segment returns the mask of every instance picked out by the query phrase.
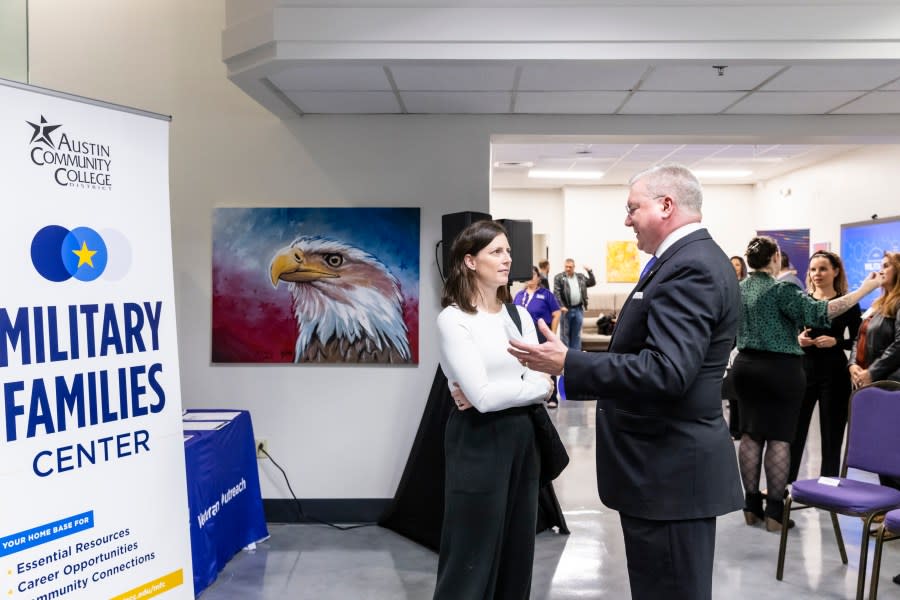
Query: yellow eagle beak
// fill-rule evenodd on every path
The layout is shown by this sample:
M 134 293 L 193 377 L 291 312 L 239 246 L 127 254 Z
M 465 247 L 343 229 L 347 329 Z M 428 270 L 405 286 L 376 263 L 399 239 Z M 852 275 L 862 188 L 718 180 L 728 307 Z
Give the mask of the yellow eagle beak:
M 279 251 L 273 258 L 270 265 L 270 276 L 273 287 L 277 287 L 279 280 L 294 282 L 307 282 L 327 278 L 337 278 L 337 274 L 323 269 L 318 265 L 309 264 L 303 251 L 292 247 L 286 247 Z

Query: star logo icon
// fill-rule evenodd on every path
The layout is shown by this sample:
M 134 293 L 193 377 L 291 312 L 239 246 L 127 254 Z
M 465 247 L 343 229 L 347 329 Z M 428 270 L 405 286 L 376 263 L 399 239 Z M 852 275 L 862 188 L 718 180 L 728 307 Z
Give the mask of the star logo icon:
M 48 122 L 42 114 L 41 116 L 40 123 L 36 124 L 28 121 L 25 122 L 33 128 L 33 134 L 30 143 L 45 143 L 52 148 L 56 148 L 51 138 L 49 137 L 52 132 L 62 126 L 60 125 L 49 125 Z
M 83 241 L 80 250 L 71 250 L 79 259 L 77 266 L 77 269 L 86 264 L 92 268 L 94 267 L 93 261 L 93 257 L 98 251 L 93 251 L 89 250 L 86 241 Z

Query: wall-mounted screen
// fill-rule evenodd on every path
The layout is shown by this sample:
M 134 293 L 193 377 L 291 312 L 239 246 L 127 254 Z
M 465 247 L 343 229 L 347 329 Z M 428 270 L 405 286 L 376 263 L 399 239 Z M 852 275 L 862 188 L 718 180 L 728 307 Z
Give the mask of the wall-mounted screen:
M 841 225 L 840 254 L 844 262 L 850 290 L 856 289 L 870 272 L 880 270 L 884 251 L 900 251 L 900 216 L 887 218 L 880 218 L 868 221 L 845 224 Z M 860 303 L 860 307 L 865 311 L 881 292 L 876 290 L 864 298 Z

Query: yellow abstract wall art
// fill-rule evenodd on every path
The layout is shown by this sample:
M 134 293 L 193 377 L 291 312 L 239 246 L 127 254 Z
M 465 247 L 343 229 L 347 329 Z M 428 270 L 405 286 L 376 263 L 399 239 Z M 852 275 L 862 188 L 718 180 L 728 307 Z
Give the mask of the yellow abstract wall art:
M 608 282 L 634 283 L 638 281 L 640 268 L 639 252 L 636 241 L 607 241 L 606 273 Z

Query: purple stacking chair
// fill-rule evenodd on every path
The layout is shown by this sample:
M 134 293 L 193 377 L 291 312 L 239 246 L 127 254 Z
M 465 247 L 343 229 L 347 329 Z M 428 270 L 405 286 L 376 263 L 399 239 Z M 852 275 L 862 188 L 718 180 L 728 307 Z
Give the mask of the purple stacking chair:
M 869 600 L 877 600 L 878 581 L 880 573 L 880 567 L 883 543 L 891 540 L 900 539 L 900 510 L 894 510 L 886 514 L 883 524 L 876 539 L 875 551 L 873 559 L 872 576 L 870 588 Z
M 896 477 L 900 477 L 900 436 L 897 432 L 897 425 L 900 421 L 900 382 L 880 381 L 855 391 L 851 396 L 846 448 L 838 486 L 830 486 L 813 479 L 795 481 L 785 502 L 785 523 L 789 517 L 794 503 L 802 505 L 793 509 L 816 508 L 829 511 L 842 561 L 848 563 L 845 547 L 837 518 L 838 514 L 859 517 L 863 521 L 856 600 L 863 600 L 869 537 L 874 519 L 900 506 L 900 491 L 873 483 L 847 479 L 848 468 Z M 783 577 L 784 563 L 789 527 L 782 527 L 776 577 L 780 581 Z

